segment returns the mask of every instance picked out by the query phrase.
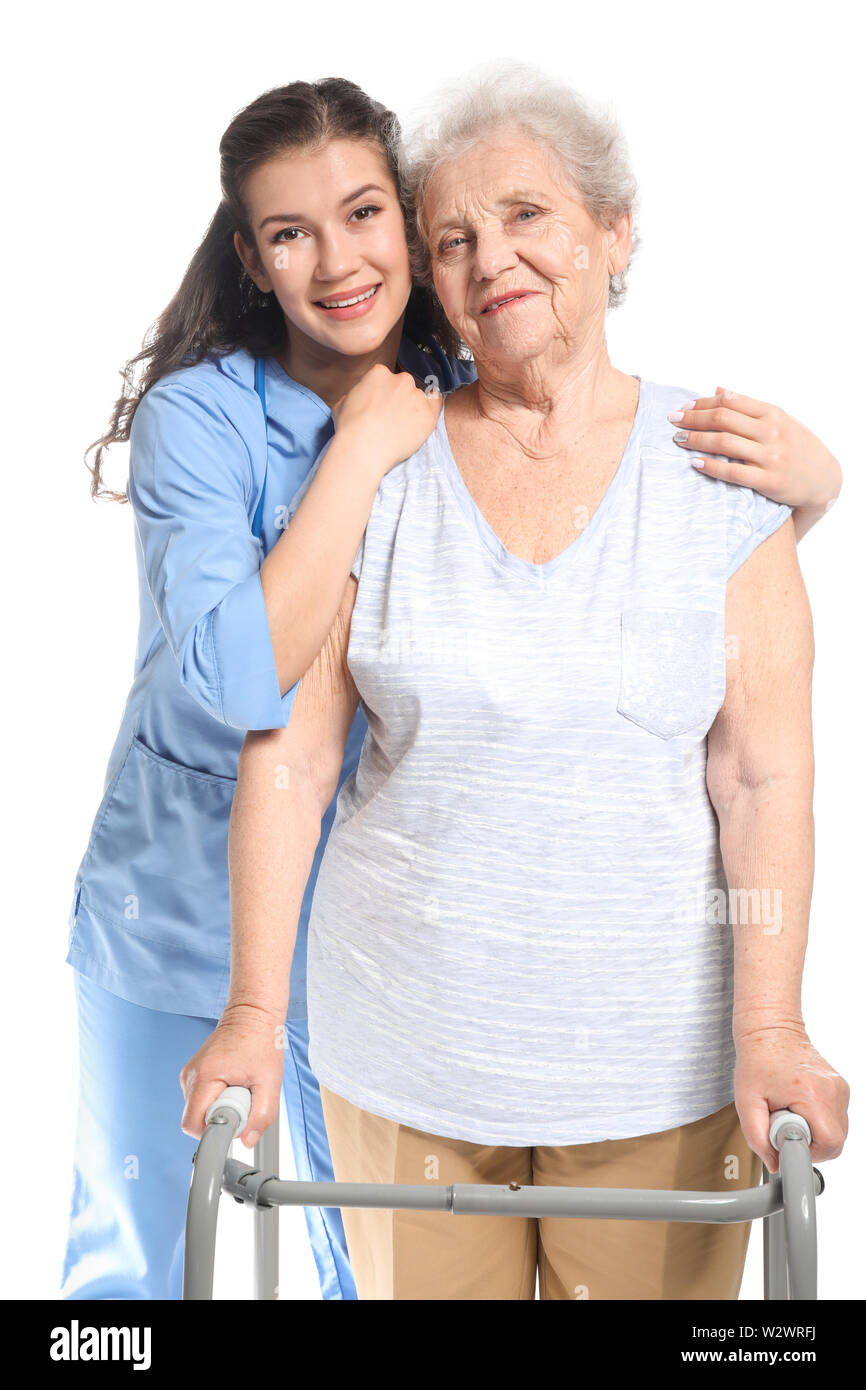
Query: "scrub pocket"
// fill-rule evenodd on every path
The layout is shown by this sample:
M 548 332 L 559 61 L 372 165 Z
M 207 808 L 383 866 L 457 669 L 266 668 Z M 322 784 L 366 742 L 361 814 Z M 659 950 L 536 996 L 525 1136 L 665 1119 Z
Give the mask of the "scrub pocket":
M 230 922 L 227 847 L 229 820 L 237 779 L 191 769 L 153 751 L 135 734 L 100 812 L 81 872 L 81 903 L 101 918 L 122 928 L 124 932 L 190 954 L 228 962 L 230 951 Z
M 620 682 L 617 711 L 647 731 L 665 740 L 699 729 L 708 730 L 724 700 L 726 680 L 724 642 L 724 611 L 645 606 L 628 606 L 621 613 Z

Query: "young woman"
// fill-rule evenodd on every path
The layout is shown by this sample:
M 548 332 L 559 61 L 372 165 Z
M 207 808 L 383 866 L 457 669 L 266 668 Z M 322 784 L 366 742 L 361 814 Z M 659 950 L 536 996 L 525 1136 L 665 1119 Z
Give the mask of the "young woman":
M 328 79 L 268 91 L 235 117 L 220 143 L 222 201 L 177 293 L 159 320 L 155 337 L 129 365 L 108 433 L 96 445 L 92 492 L 100 492 L 102 452 L 112 441 L 131 441 L 128 494 L 134 510 L 141 611 L 135 674 L 107 770 L 104 793 L 75 882 L 67 961 L 74 967 L 80 1030 L 80 1102 L 70 1229 L 62 1279 L 66 1298 L 178 1298 L 181 1290 L 183 1226 L 194 1138 L 181 1132 L 180 1070 L 213 1030 L 226 1002 L 231 958 L 227 836 L 240 750 L 246 730 L 287 727 L 298 684 L 330 632 L 379 484 L 387 470 L 414 452 L 435 427 L 444 393 L 476 376 L 432 292 L 412 282 L 422 254 L 410 215 L 397 119 L 348 80 Z M 771 406 L 744 398 L 704 399 L 685 416 L 685 447 L 727 456 L 705 467 L 793 505 L 800 536 L 840 490 L 838 464 L 808 430 Z M 298 1177 L 333 1179 L 319 1089 L 308 1062 L 305 987 L 306 927 L 318 870 L 334 817 L 336 794 L 324 818 L 300 916 L 286 1023 L 283 1088 Z M 356 1298 L 339 1210 L 308 1209 L 306 1216 L 324 1298 Z M 367 724 L 359 708 L 349 734 L 340 783 L 356 768 Z M 771 415 L 777 438 L 771 454 L 752 443 L 748 420 Z M 132 367 L 147 362 L 140 388 L 132 388 Z

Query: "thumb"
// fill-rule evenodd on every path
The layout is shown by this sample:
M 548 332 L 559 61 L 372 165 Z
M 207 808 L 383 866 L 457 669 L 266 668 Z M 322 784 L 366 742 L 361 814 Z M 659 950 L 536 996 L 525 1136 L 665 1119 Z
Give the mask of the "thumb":
M 196 1080 L 187 1096 L 181 1121 L 181 1131 L 199 1140 L 205 1129 L 205 1116 L 208 1108 L 226 1088 L 229 1083 L 221 1079 Z

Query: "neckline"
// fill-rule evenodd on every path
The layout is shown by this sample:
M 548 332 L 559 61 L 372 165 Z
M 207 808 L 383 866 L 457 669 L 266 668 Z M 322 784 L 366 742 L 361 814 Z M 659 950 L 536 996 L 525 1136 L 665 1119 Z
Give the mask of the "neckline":
M 575 556 L 584 552 L 612 507 L 633 469 L 643 431 L 649 395 L 649 384 L 638 375 L 639 389 L 638 401 L 630 433 L 617 468 L 603 496 L 586 526 L 565 549 L 544 563 L 534 563 L 516 555 L 507 549 L 476 503 L 464 480 L 453 454 L 445 421 L 445 402 L 440 411 L 433 434 L 438 441 L 445 471 L 458 505 L 477 530 L 481 539 L 497 561 L 517 574 L 542 579 L 562 568 Z
M 265 357 L 265 371 L 271 373 L 273 379 L 279 381 L 301 393 L 317 406 L 328 418 L 332 417 L 332 410 L 323 399 L 308 387 L 300 383 L 289 374 L 278 360 L 271 353 Z M 404 354 L 408 343 L 415 341 L 404 333 L 401 341 L 397 359 L 397 368 L 415 376 L 404 360 Z

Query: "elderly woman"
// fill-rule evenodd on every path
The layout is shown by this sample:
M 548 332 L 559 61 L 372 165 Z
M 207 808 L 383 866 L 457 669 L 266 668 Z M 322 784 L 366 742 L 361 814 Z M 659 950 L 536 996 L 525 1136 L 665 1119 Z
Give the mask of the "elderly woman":
M 797 561 L 791 509 L 743 486 L 703 477 L 672 437 L 671 421 L 691 393 L 617 370 L 606 353 L 605 308 L 621 297 L 632 245 L 633 184 L 618 131 L 566 89 L 539 76 L 534 84 L 480 81 L 453 101 L 413 150 L 417 217 L 438 299 L 477 363 L 477 381 L 448 393 L 426 443 L 382 479 L 333 631 L 301 684 L 287 729 L 248 734 L 241 756 L 230 838 L 233 915 L 232 987 L 222 1023 L 185 1069 L 186 1127 L 200 1130 L 204 1107 L 227 1079 L 254 1089 L 247 1141 L 276 1119 L 294 931 L 324 812 L 339 785 L 345 742 L 360 699 L 370 726 L 356 775 L 345 780 L 316 886 L 308 944 L 310 1063 L 319 1080 L 336 1180 L 724 1189 L 753 1186 L 777 1164 L 768 1139 L 768 1112 L 788 1106 L 809 1119 L 813 1160 L 837 1156 L 845 1140 L 848 1086 L 809 1043 L 799 1002 L 813 868 L 810 612 Z M 736 1299 L 740 1287 L 749 1226 L 473 1216 L 344 1208 L 343 1220 L 360 1298 L 533 1299 L 538 1270 L 541 1299 Z

